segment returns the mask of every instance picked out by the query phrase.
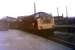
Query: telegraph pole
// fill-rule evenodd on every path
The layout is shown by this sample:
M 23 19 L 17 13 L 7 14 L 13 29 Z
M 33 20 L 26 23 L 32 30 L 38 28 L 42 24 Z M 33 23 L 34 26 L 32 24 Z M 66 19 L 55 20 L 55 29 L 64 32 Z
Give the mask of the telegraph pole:
M 36 12 L 36 5 L 34 1 L 34 15 Z
M 35 17 L 35 14 L 33 17 L 33 24 L 32 22 L 33 29 L 33 33 L 35 33 L 35 22 L 37 21 L 34 21 Z M 34 15 L 36 12 L 36 6 L 35 2 L 33 3 L 34 7 Z
M 59 11 L 57 7 L 57 12 L 59 18 Z
M 66 8 L 66 24 L 68 24 L 68 14 L 67 5 Z
M 66 16 L 68 19 L 68 11 L 66 6 Z

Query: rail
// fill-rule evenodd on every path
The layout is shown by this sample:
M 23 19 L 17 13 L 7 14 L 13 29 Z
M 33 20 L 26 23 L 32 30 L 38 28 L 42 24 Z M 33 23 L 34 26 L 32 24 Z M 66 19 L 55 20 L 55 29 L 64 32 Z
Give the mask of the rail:
M 55 25 L 55 27 L 75 27 L 75 25 Z

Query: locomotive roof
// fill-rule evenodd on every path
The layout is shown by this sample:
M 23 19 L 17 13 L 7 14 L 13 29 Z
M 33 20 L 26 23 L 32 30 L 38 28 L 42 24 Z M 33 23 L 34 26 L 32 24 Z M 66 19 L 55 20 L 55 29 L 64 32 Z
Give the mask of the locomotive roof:
M 52 15 L 44 12 L 40 12 L 36 13 L 32 15 L 34 17 L 34 21 L 35 20 L 40 17 L 52 17 Z

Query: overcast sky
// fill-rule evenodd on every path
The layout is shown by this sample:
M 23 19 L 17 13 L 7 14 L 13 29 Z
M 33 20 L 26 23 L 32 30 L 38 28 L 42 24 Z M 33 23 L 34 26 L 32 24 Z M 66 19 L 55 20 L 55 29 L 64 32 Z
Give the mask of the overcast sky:
M 33 4 L 35 1 L 36 5 L 36 11 L 39 12 L 41 11 L 44 12 L 50 13 L 54 16 L 58 15 L 57 14 L 57 9 L 55 8 L 59 8 L 58 12 L 59 10 L 59 15 L 61 15 L 63 13 L 64 16 L 66 16 L 66 8 L 64 7 L 67 7 L 68 12 L 68 16 L 75 16 L 75 8 L 74 4 L 75 6 L 75 1 L 73 0 L 0 0 L 0 18 L 2 18 L 4 16 L 10 16 L 15 17 L 25 15 L 30 15 L 34 13 L 34 8 Z

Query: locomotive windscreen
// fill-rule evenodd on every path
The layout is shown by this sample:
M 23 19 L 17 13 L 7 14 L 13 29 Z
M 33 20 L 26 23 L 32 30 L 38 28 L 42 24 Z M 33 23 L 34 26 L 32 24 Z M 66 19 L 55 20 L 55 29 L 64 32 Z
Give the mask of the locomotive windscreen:
M 41 17 L 42 21 L 42 23 L 50 23 L 52 18 L 53 17 L 48 16 L 46 17 Z

